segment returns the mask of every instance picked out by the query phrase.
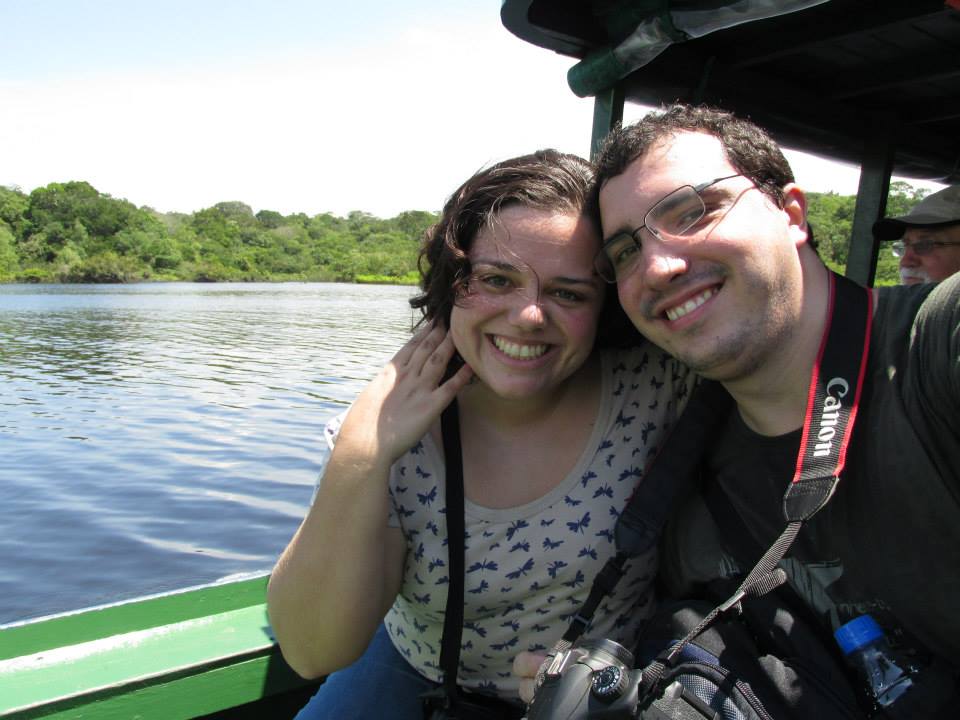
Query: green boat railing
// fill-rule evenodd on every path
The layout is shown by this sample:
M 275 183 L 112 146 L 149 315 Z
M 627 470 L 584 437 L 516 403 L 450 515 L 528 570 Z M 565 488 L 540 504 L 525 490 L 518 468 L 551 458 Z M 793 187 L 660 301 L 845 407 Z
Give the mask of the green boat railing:
M 0 718 L 20 718 L 177 720 L 183 718 L 244 716 L 239 709 L 302 691 L 303 697 L 318 684 L 301 679 L 283 661 L 268 622 L 265 602 L 266 574 L 234 582 L 204 586 L 0 627 Z M 284 717 L 279 713 L 250 711 L 248 717 Z

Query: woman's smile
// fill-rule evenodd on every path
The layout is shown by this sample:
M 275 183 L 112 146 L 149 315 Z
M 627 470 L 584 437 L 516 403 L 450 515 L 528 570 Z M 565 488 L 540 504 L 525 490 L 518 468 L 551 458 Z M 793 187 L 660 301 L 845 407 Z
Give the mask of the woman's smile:
M 552 346 L 548 344 L 540 343 L 534 344 L 512 340 L 500 335 L 489 335 L 494 346 L 502 353 L 511 359 L 530 360 L 534 360 L 543 356 Z
M 580 214 L 541 210 L 524 206 L 508 206 L 499 212 L 496 219 L 478 232 L 469 251 L 471 274 L 464 293 L 452 310 L 450 327 L 457 350 L 479 380 L 493 395 L 503 399 L 527 399 L 551 394 L 582 366 L 592 353 L 605 292 L 591 262 L 599 244 L 599 235 L 591 222 Z

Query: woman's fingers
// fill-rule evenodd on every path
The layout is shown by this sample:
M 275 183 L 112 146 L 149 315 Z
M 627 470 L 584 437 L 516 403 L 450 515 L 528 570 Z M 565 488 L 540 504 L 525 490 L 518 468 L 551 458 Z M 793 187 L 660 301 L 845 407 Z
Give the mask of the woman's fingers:
M 472 368 L 465 363 L 457 372 L 438 387 L 438 392 L 444 408 L 450 403 L 460 391 L 464 387 L 470 382 L 474 374 Z
M 420 345 L 423 340 L 433 328 L 433 324 L 422 327 L 415 331 L 411 337 L 394 356 L 393 360 L 398 366 L 403 367 L 409 363 L 414 353 Z
M 513 674 L 520 680 L 519 687 L 519 694 L 521 699 L 528 704 L 532 701 L 535 690 L 535 681 L 536 675 L 541 665 L 546 659 L 546 655 L 542 653 L 535 653 L 527 651 L 523 651 L 514 658 L 513 665 Z
M 420 374 L 440 366 L 442 371 L 454 351 L 452 339 L 446 329 L 440 323 L 432 323 L 414 348 L 407 366 L 410 371 Z M 443 359 L 444 354 L 448 357 Z

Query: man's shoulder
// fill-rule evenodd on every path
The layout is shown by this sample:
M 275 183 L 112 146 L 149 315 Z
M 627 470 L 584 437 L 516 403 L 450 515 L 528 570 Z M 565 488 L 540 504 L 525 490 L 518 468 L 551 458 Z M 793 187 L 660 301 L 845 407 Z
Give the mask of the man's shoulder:
M 930 290 L 922 304 L 921 313 L 935 317 L 943 317 L 947 320 L 957 318 L 960 314 L 960 271 L 945 279 L 934 286 L 930 286 Z
M 890 307 L 891 311 L 903 314 L 916 314 L 920 307 L 930 294 L 938 286 L 931 284 L 914 284 L 912 285 L 904 285 L 886 286 L 877 288 L 878 308 Z
M 960 271 L 938 283 L 890 286 L 878 288 L 878 305 L 888 305 L 894 310 L 902 313 L 915 314 L 922 308 L 938 308 L 953 309 L 960 300 Z
M 960 272 L 937 284 L 927 284 L 878 288 L 875 314 L 875 336 L 877 332 L 898 334 L 917 330 L 924 331 L 927 327 L 938 328 L 946 325 L 955 327 L 960 319 Z

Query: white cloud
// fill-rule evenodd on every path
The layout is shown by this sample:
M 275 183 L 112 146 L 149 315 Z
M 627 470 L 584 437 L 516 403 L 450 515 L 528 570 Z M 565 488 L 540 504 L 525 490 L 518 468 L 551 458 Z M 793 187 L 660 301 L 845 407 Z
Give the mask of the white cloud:
M 102 192 L 165 211 L 191 212 L 224 200 L 242 200 L 254 208 L 306 213 L 364 211 L 387 218 L 407 209 L 439 209 L 450 192 L 480 166 L 545 146 L 586 155 L 589 147 L 592 101 L 574 97 L 564 78 L 574 60 L 534 47 L 509 34 L 499 23 L 494 10 L 473 11 L 451 8 L 391 26 L 392 34 L 359 35 L 347 41 L 319 39 L 311 49 L 292 52 L 257 50 L 257 57 L 167 61 L 151 70 L 124 70 L 133 63 L 98 72 L 80 67 L 35 76 L 30 82 L 0 80 L 0 185 L 16 185 L 27 191 L 54 181 L 87 180 Z M 799 181 L 810 190 L 856 193 L 858 169 L 791 155 Z M 625 117 L 636 119 L 644 109 L 632 108 Z
M 357 209 L 388 217 L 406 209 L 438 209 L 455 186 L 483 164 L 548 145 L 583 154 L 588 148 L 591 105 L 569 93 L 564 74 L 571 61 L 524 44 L 495 25 L 472 33 L 450 33 L 446 27 L 407 29 L 390 38 L 372 39 L 372 45 L 280 57 L 267 64 L 222 63 L 189 71 L 125 73 L 121 70 L 65 81 L 44 81 L 0 86 L 0 103 L 8 110 L 0 120 L 0 184 L 15 184 L 27 191 L 54 181 L 87 180 L 99 190 L 165 211 L 192 211 L 222 200 L 240 200 L 262 210 L 345 213 Z

